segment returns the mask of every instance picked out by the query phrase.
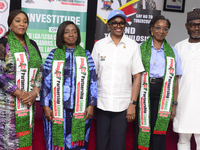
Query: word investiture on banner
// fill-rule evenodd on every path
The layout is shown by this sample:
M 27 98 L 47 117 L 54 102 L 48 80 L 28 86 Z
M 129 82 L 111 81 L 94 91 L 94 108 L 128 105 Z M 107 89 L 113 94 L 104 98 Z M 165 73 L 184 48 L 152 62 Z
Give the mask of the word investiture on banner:
M 76 25 L 80 25 L 80 16 L 69 16 L 59 15 L 43 14 L 31 13 L 27 13 L 27 14 L 29 18 L 29 22 L 34 22 L 49 23 L 55 23 L 59 24 L 63 22 L 64 21 L 73 21 Z

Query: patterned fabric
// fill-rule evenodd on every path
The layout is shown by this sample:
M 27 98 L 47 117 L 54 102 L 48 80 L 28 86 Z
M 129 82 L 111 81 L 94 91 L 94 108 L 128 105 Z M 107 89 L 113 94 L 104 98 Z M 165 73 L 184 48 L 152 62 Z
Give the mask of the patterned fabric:
M 194 8 L 193 11 L 187 13 L 187 22 L 192 20 L 199 19 L 200 19 L 200 8 Z
M 18 139 L 16 136 L 15 116 L 14 107 L 14 98 L 11 94 L 17 89 L 17 85 L 14 84 L 14 74 L 15 70 L 13 57 L 12 57 L 9 46 L 5 37 L 2 37 L 0 40 L 0 91 L 0 121 L 1 119 L 0 126 L 0 150 L 5 150 L 10 149 L 15 150 L 13 149 L 18 149 Z M 39 73 L 35 82 L 34 86 L 41 87 L 42 75 L 43 68 L 42 63 L 40 67 Z M 35 46 L 35 50 L 37 45 L 34 41 L 30 40 L 31 44 Z M 23 48 L 27 49 L 27 46 Z M 29 56 L 29 53 L 26 54 Z M 35 111 L 35 107 L 34 105 L 34 109 Z
M 65 58 L 66 56 L 64 71 L 64 149 L 66 150 L 70 149 L 77 150 L 86 150 L 87 148 L 89 136 L 92 120 L 92 118 L 85 121 L 85 141 L 84 146 L 77 146 L 76 144 L 72 146 L 71 139 L 71 128 L 74 105 L 75 87 L 75 70 L 72 68 L 75 68 L 73 61 L 75 61 L 74 56 L 74 49 L 66 48 Z M 43 82 L 41 92 L 41 96 L 40 105 L 43 106 L 49 106 L 52 110 L 51 93 L 51 68 L 53 57 L 55 50 L 54 48 L 50 53 L 46 60 L 44 65 L 43 78 Z M 87 103 L 89 105 L 95 105 L 96 107 L 97 101 L 97 84 L 96 79 L 95 66 L 90 54 L 89 51 L 85 50 L 89 65 L 90 76 L 89 81 L 89 87 Z M 46 119 L 45 118 L 44 114 L 43 113 L 44 135 L 47 149 L 50 150 L 52 149 L 52 123 Z

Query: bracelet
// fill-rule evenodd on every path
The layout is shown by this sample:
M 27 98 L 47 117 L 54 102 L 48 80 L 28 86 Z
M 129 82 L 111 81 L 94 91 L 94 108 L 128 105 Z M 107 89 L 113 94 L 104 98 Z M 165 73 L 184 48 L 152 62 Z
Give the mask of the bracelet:
M 39 97 L 39 93 L 35 90 L 31 90 L 35 92 L 36 92 L 37 96 L 38 97 Z
M 18 98 L 21 99 L 24 95 L 24 90 L 22 90 L 22 95 Z

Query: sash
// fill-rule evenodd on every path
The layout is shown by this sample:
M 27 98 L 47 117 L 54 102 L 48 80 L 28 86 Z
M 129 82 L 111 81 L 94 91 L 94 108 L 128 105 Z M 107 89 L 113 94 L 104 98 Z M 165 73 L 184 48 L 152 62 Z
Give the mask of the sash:
M 87 106 L 87 100 L 89 81 L 89 69 L 87 57 L 85 51 L 81 46 L 77 45 L 74 50 L 75 62 L 76 81 L 75 86 L 75 102 L 74 111 L 72 119 L 72 124 L 71 137 L 72 145 L 84 145 L 85 129 L 84 113 Z M 65 47 L 63 44 L 63 49 L 56 49 L 53 56 L 52 69 L 51 75 L 52 81 L 52 108 L 54 116 L 53 121 L 52 127 L 53 149 L 63 149 L 64 145 L 64 114 L 63 116 L 64 110 L 64 88 L 63 90 L 64 84 L 64 79 L 65 55 Z
M 149 149 L 151 129 L 150 122 L 150 99 L 149 95 L 150 89 L 149 78 L 151 51 L 151 47 L 152 37 L 151 37 L 141 45 L 141 49 L 142 59 L 145 70 L 146 71 L 142 73 L 141 81 L 141 85 L 139 97 L 139 124 L 138 145 L 138 149 L 144 150 L 148 150 Z M 153 134 L 166 134 L 170 117 L 171 108 L 173 101 L 173 96 L 174 86 L 176 74 L 176 65 L 175 56 L 173 50 L 166 40 L 164 40 L 165 65 L 165 72 L 163 82 L 158 109 L 158 115 L 154 129 Z
M 17 39 L 12 31 L 11 30 L 7 38 L 9 47 L 14 60 L 15 70 L 15 77 L 14 81 L 16 85 L 17 85 L 19 89 L 24 90 L 30 92 L 33 88 L 35 79 L 39 71 L 39 70 L 41 63 L 41 59 L 38 53 L 32 45 L 27 35 L 25 33 L 24 37 L 28 48 L 30 61 L 28 61 L 28 57 L 25 50 L 21 44 Z M 33 138 L 32 132 L 32 128 L 34 121 L 33 116 L 34 118 L 34 114 L 33 105 L 29 108 L 27 108 L 26 104 L 25 106 L 19 98 L 15 97 L 14 96 L 15 102 L 15 113 L 16 123 L 15 121 L 16 127 L 16 135 L 19 139 L 19 149 L 30 150 L 32 145 L 32 136 Z

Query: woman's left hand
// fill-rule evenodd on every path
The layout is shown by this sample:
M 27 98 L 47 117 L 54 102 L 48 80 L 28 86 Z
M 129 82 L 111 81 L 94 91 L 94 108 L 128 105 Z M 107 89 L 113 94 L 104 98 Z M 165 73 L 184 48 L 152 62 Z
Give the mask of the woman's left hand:
M 23 99 L 22 100 L 23 103 L 28 107 L 29 107 L 35 102 L 37 95 L 37 93 L 33 91 L 29 92 L 23 91 L 29 94 L 29 96 Z
M 175 106 L 173 103 L 172 108 L 170 119 L 174 119 L 174 118 L 176 114 L 176 104 Z
M 84 121 L 87 119 L 91 118 L 93 116 L 94 110 L 94 106 L 93 105 L 89 105 L 85 111 L 84 113 L 85 119 Z

